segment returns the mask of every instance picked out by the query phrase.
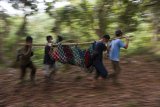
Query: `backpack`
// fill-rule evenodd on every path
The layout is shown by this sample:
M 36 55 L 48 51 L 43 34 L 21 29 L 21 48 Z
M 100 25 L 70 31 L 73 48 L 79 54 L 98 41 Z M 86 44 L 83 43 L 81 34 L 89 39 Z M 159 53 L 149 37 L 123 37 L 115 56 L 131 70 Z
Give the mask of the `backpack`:
M 85 67 L 87 68 L 91 68 L 89 67 L 93 66 L 94 57 L 95 55 L 94 56 L 95 52 L 95 48 L 96 42 L 94 42 L 90 48 L 85 51 Z

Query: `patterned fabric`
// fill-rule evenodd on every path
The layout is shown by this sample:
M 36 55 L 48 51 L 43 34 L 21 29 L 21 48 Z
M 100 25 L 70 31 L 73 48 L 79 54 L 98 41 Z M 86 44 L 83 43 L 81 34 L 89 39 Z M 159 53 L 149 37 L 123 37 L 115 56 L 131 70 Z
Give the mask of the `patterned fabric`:
M 88 65 L 90 64 L 90 59 L 91 53 L 93 53 L 94 48 L 94 44 L 91 45 L 87 50 L 83 50 L 76 46 L 71 46 L 73 47 L 69 46 L 65 45 L 65 46 L 60 44 L 59 42 L 58 45 L 56 49 L 57 50 L 52 51 L 51 54 L 52 58 L 53 58 L 57 61 L 58 61 L 62 63 L 66 63 L 78 66 L 85 68 L 89 66 Z
M 58 50 L 57 49 L 55 50 L 50 51 L 50 54 L 52 58 L 56 61 L 60 59 L 58 54 Z
M 63 47 L 59 42 L 57 48 L 57 49 L 59 57 L 59 61 L 63 63 L 67 63 L 67 59 L 64 52 Z
M 90 52 L 91 51 L 87 50 L 86 49 L 84 58 L 85 60 L 85 66 L 86 68 L 90 67 L 90 63 L 91 57 Z
M 75 46 L 71 48 L 73 53 L 74 59 L 75 64 L 76 66 L 85 67 L 85 61 L 84 63 L 85 60 L 84 59 L 85 51 L 82 50 L 76 46 Z
M 85 50 L 80 50 L 82 49 L 78 48 L 78 53 L 80 57 L 80 65 L 81 67 L 85 67 L 85 61 L 84 63 L 85 59 L 84 58 L 85 54 Z
M 78 47 L 71 47 L 73 54 L 74 63 L 75 65 L 80 66 L 81 64 L 81 59 L 78 49 Z
M 72 64 L 76 64 L 74 62 L 74 58 L 72 50 L 70 46 L 65 45 L 64 47 L 63 45 L 63 50 L 66 57 L 67 63 Z
M 87 68 L 91 67 L 93 63 L 92 56 L 93 52 L 95 48 L 95 43 L 97 42 L 95 42 L 86 50 L 85 54 L 84 58 L 85 56 L 84 60 L 85 58 L 85 67 Z
M 62 63 L 67 63 L 67 59 L 64 52 L 63 47 L 59 42 L 57 45 L 57 48 L 53 51 L 50 53 L 52 57 L 55 61 L 58 61 Z

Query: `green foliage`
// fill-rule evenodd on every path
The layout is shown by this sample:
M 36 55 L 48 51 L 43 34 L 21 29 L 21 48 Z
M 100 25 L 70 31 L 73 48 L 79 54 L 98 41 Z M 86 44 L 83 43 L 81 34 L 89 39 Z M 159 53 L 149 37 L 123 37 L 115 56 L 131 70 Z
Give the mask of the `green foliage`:
M 125 8 L 124 6 L 124 11 L 122 11 L 119 17 L 119 24 L 120 22 L 119 26 L 122 30 L 123 29 L 125 30 L 123 31 L 130 32 L 136 31 L 136 27 L 138 26 L 138 22 L 137 17 L 138 19 L 138 14 L 137 14 L 139 10 L 139 4 L 135 3 L 131 1 L 125 0 L 123 0 L 124 4 Z
M 9 3 L 13 4 L 13 7 L 23 11 L 27 8 L 29 8 L 32 10 L 30 12 L 24 11 L 24 16 L 11 16 L 7 15 L 5 11 L 1 12 L 0 21 L 0 27 L 1 25 L 0 33 L 1 41 L 0 46 L 2 51 L 0 51 L 1 56 L 12 58 L 15 58 L 16 49 L 17 43 L 24 42 L 25 36 L 30 35 L 34 38 L 33 43 L 46 43 L 45 36 L 48 35 L 52 35 L 55 42 L 57 34 L 63 36 L 66 41 L 70 39 L 70 42 L 78 42 L 91 41 L 96 40 L 104 34 L 109 33 L 113 38 L 115 29 L 119 28 L 123 30 L 127 35 L 134 35 L 133 39 L 129 45 L 129 49 L 122 52 L 123 54 L 132 55 L 146 53 L 150 53 L 158 55 L 160 54 L 158 50 L 159 50 L 158 46 L 159 42 L 156 42 L 156 46 L 152 42 L 153 34 L 159 41 L 159 21 L 159 11 L 160 4 L 159 0 L 149 0 L 141 1 L 137 2 L 133 0 L 82 0 L 81 1 L 77 0 L 69 0 L 71 4 L 60 8 L 56 8 L 53 6 L 58 0 L 54 0 L 51 2 L 44 2 L 45 6 L 46 6 L 45 13 L 38 13 L 37 8 L 38 3 L 31 1 L 26 1 L 26 0 L 15 2 L 17 0 L 13 0 Z M 43 48 L 35 48 L 35 55 L 33 58 L 34 62 L 38 65 L 42 65 L 43 59 Z
M 44 52 L 44 48 L 37 48 L 35 49 L 34 47 L 34 54 L 33 58 L 32 58 L 34 63 L 37 65 L 35 66 L 42 67 L 43 63 Z

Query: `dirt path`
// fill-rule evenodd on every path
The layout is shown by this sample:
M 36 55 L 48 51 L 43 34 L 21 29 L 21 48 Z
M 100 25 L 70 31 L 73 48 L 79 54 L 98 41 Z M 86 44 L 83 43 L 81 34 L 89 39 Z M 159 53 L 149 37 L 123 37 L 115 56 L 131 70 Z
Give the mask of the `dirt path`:
M 87 78 L 94 76 L 86 73 L 77 67 L 72 67 L 64 72 L 57 72 L 54 83 L 45 83 L 43 77 L 42 70 L 38 70 L 36 81 L 36 86 L 32 85 L 29 81 L 22 85 L 18 83 L 18 70 L 14 69 L 8 69 L 4 71 L 0 71 L 0 107 L 160 107 L 160 63 L 155 61 L 151 61 L 147 59 L 139 57 L 125 59 L 121 61 L 121 65 L 122 71 L 120 79 L 120 85 L 113 85 L 111 80 L 106 82 L 105 86 L 101 87 L 93 88 L 89 87 L 91 83 Z M 112 72 L 112 69 L 109 61 L 105 61 L 105 64 L 109 71 Z

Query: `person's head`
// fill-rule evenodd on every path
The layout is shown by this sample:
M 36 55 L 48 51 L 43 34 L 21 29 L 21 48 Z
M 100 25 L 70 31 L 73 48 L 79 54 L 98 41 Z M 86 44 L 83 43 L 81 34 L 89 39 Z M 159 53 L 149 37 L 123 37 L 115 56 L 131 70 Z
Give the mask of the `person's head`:
M 51 37 L 53 36 L 48 35 L 50 36 L 46 36 L 46 38 L 47 42 L 51 43 L 53 38 Z
M 27 36 L 26 39 L 26 44 L 32 44 L 33 38 L 31 36 Z
M 63 41 L 63 37 L 59 35 L 57 37 L 57 43 Z
M 116 38 L 117 37 L 121 37 L 123 34 L 124 33 L 120 30 L 116 30 L 115 33 Z
M 102 37 L 103 42 L 108 42 L 110 40 L 110 36 L 107 34 Z

